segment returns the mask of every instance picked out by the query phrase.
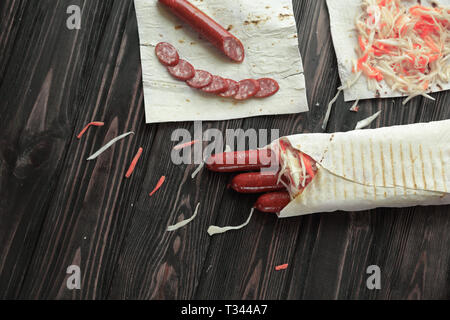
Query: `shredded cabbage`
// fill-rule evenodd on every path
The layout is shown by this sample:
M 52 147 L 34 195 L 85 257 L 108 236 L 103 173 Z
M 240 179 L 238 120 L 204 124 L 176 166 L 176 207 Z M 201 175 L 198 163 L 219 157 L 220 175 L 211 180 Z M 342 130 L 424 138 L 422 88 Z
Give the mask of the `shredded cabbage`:
M 294 199 L 301 194 L 308 184 L 314 177 L 309 175 L 306 168 L 305 159 L 301 156 L 301 152 L 293 148 L 288 141 L 281 139 L 272 149 L 279 154 L 280 170 L 278 173 L 278 184 L 282 184 L 286 188 L 292 199 Z M 312 169 L 315 170 L 315 164 L 312 164 L 314 168 Z

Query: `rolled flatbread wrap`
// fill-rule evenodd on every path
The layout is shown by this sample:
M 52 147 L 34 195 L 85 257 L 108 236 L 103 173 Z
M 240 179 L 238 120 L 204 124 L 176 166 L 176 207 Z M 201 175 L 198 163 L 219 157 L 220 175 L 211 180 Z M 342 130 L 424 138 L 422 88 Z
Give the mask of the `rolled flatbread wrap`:
M 316 160 L 317 172 L 314 178 L 299 195 L 294 195 L 291 203 L 279 214 L 279 218 L 285 218 L 323 212 L 348 211 L 362 211 L 380 207 L 402 207 L 440 205 L 450 204 L 450 120 L 391 127 L 379 129 L 330 134 L 303 134 L 286 137 L 293 147 Z M 298 165 L 293 158 L 287 165 L 288 169 L 296 170 Z M 271 147 L 276 148 L 280 141 L 275 141 Z

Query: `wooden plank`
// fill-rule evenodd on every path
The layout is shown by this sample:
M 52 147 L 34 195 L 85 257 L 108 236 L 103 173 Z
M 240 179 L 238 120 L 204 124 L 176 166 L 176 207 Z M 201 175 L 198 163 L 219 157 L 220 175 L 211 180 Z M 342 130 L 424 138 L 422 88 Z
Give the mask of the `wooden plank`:
M 74 120 L 77 115 L 76 95 L 71 89 L 81 85 L 83 68 L 89 68 L 86 59 L 88 46 L 81 47 L 81 32 L 69 31 L 64 28 L 66 16 L 57 12 L 65 12 L 64 4 L 51 1 L 27 2 L 26 6 L 20 1 L 7 1 L 4 5 L 6 17 L 1 21 L 9 21 L 12 25 L 5 26 L 15 31 L 1 40 L 8 48 L 2 52 L 2 80 L 0 90 L 2 101 L 0 105 L 0 201 L 1 231 L 0 284 L 2 297 L 14 297 L 18 295 L 36 244 L 42 224 L 46 217 L 50 199 L 54 196 L 57 179 L 65 162 L 68 143 L 72 137 Z
M 196 170 L 197 165 L 185 165 L 175 166 L 169 161 L 174 143 L 170 143 L 169 138 L 176 129 L 183 128 L 189 130 L 193 136 L 193 124 L 161 125 L 152 152 L 155 156 L 149 162 L 150 170 L 142 186 L 136 211 L 129 231 L 129 235 L 122 250 L 114 280 L 109 297 L 115 299 L 121 298 L 140 299 L 187 299 L 192 298 L 205 266 L 205 256 L 211 241 L 206 232 L 208 226 L 213 223 L 220 211 L 223 194 L 227 185 L 228 176 L 215 176 L 204 170 L 193 180 L 190 175 Z M 191 216 L 198 202 L 201 204 L 198 218 L 190 225 L 184 229 L 171 233 L 166 232 L 166 227 Z M 227 128 L 240 127 L 240 120 L 226 122 L 205 124 L 204 129 L 217 128 L 223 132 Z M 164 189 L 149 199 L 148 192 L 152 190 L 161 175 L 166 175 L 168 179 Z M 168 159 L 167 162 L 159 159 Z
M 2 19 L 0 22 L 0 30 L 2 31 L 0 35 L 0 87 L 6 73 L 6 69 L 12 56 L 11 53 L 13 49 L 16 42 L 16 38 L 21 24 L 17 22 L 23 18 L 23 16 L 27 2 L 14 0 L 5 0 L 0 3 L 0 16 Z
M 73 298 L 106 298 L 119 248 L 126 234 L 126 228 L 134 211 L 133 205 L 147 169 L 145 165 L 151 154 L 151 147 L 157 128 L 145 126 L 136 18 L 132 1 L 115 1 L 104 4 L 100 1 L 84 8 L 92 13 L 84 18 L 85 27 L 88 31 L 85 35 L 87 42 L 81 45 L 89 46 L 91 41 L 99 45 L 90 52 L 94 59 L 90 68 L 84 70 L 82 81 L 87 82 L 78 92 L 78 107 L 81 113 L 76 122 L 76 131 L 72 132 L 65 165 L 57 182 L 57 196 L 50 202 L 47 218 L 43 225 L 40 238 L 22 290 L 22 297 L 39 297 L 64 299 Z M 133 131 L 137 134 L 118 143 L 95 161 L 87 162 L 87 157 L 111 139 L 127 131 Z M 82 272 L 82 291 L 69 291 L 66 286 L 66 268 L 71 265 L 79 265 Z M 137 149 L 142 146 L 145 152 L 131 180 L 124 179 L 125 172 Z M 80 142 L 72 136 L 91 120 L 100 120 L 106 123 L 105 127 L 91 130 Z M 89 40 L 90 36 L 99 38 Z

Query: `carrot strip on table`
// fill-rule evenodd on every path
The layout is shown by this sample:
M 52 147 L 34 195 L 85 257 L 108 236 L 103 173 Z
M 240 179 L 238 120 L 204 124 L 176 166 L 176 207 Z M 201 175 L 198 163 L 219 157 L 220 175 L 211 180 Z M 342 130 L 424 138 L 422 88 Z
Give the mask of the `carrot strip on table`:
M 158 182 L 154 190 L 149 194 L 150 196 L 150 197 L 154 195 L 162 186 L 164 183 L 166 179 L 165 175 L 164 177 L 163 175 Z
M 139 149 L 136 155 L 133 159 L 131 164 L 127 172 L 125 177 L 128 179 L 129 178 L 130 178 L 134 171 L 139 160 L 142 155 L 143 151 L 143 148 L 139 148 Z
M 78 134 L 77 138 L 79 139 L 83 138 L 82 137 L 91 126 L 101 127 L 105 125 L 105 123 L 103 122 L 92 122 L 88 124 L 87 124 L 82 131 Z
M 173 150 L 181 150 L 190 146 L 191 146 L 200 142 L 199 140 L 196 140 L 182 144 L 180 144 L 174 147 Z
M 282 265 L 278 266 L 274 269 L 277 271 L 279 271 L 286 270 L 288 268 L 289 264 L 284 264 Z

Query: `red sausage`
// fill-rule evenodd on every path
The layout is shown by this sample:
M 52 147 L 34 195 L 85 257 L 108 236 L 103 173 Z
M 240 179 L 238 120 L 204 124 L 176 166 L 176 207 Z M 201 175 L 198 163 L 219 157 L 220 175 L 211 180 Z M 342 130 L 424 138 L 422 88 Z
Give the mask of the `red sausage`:
M 175 47 L 174 47 L 170 44 L 165 42 L 161 42 L 156 46 L 155 51 L 156 55 L 160 62 L 166 66 L 174 66 L 178 64 L 179 62 L 179 55 Z
M 247 79 L 239 82 L 239 88 L 238 92 L 234 97 L 234 99 L 239 100 L 246 100 L 250 98 L 255 96 L 259 91 L 260 90 L 260 86 L 259 82 L 253 79 Z
M 235 177 L 232 181 L 231 186 L 233 190 L 240 193 L 249 194 L 270 192 L 279 191 L 286 188 L 280 183 L 278 183 L 279 175 L 278 173 L 268 173 L 254 172 L 252 173 L 247 173 L 241 174 Z
M 267 78 L 263 78 L 258 80 L 258 81 L 260 85 L 260 91 L 254 96 L 257 98 L 264 98 L 269 97 L 275 94 L 279 91 L 279 86 L 278 82 L 273 79 Z
M 219 172 L 228 173 L 233 172 L 252 171 L 259 170 L 263 168 L 267 168 L 271 166 L 274 159 L 272 159 L 274 155 L 270 149 L 266 150 L 257 150 L 236 152 L 232 152 L 217 154 L 212 156 L 206 161 L 206 165 L 209 170 L 215 172 Z
M 174 77 L 179 80 L 186 81 L 192 79 L 195 75 L 195 70 L 193 66 L 189 63 L 186 61 L 182 59 L 180 59 L 178 64 L 177 65 L 172 67 L 168 67 L 168 70 L 170 74 Z
M 186 82 L 190 87 L 197 89 L 201 89 L 208 86 L 212 83 L 213 79 L 213 77 L 209 72 L 201 70 L 196 70 L 194 78 L 191 79 Z
M 224 79 L 221 77 L 217 76 L 213 76 L 213 79 L 210 85 L 201 89 L 204 92 L 214 94 L 219 94 L 224 92 L 228 90 L 228 82 Z
M 238 93 L 239 87 L 239 83 L 236 81 L 230 79 L 226 79 L 227 83 L 228 81 L 229 88 L 227 91 L 219 95 L 222 97 L 227 98 L 235 97 L 234 96 Z
M 245 59 L 245 51 L 241 41 L 234 36 L 224 28 L 196 7 L 186 0 L 158 0 L 165 5 L 177 16 L 189 24 L 198 32 L 231 59 L 240 63 Z
M 279 213 L 292 201 L 288 192 L 275 192 L 273 193 L 269 193 L 262 196 L 258 199 L 256 205 L 255 203 L 255 208 L 259 211 L 266 213 Z

